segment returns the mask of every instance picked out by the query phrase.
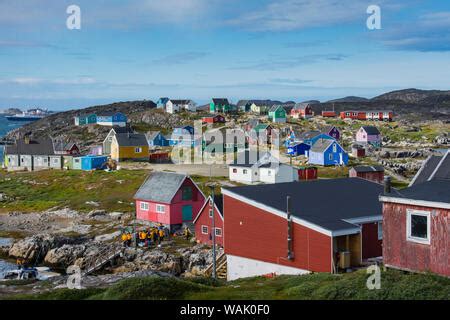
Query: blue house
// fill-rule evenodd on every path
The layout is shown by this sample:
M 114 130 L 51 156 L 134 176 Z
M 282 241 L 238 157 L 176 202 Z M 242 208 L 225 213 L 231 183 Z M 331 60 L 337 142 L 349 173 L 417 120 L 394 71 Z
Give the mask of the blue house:
M 95 170 L 100 170 L 106 168 L 107 156 L 99 156 L 87 155 L 89 156 L 85 156 L 81 157 L 81 169 L 86 171 Z
M 293 156 L 307 155 L 307 151 L 311 149 L 311 147 L 309 144 L 303 143 L 296 143 L 289 145 L 287 148 L 286 154 Z
M 123 113 L 119 112 L 104 112 L 97 114 L 97 123 L 98 125 L 109 126 L 118 126 L 122 127 L 126 126 L 127 120 L 127 118 Z
M 169 146 L 169 140 L 159 131 L 153 131 L 148 133 L 147 133 L 146 137 L 149 145 L 150 147 L 159 146 L 163 147 L 165 146 Z
M 348 154 L 337 141 L 328 139 L 321 139 L 316 141 L 309 151 L 308 163 L 311 164 L 327 166 L 338 165 L 348 165 Z
M 286 137 L 285 144 L 286 148 L 293 144 L 302 142 L 310 145 L 311 146 L 315 144 L 319 139 L 331 140 L 335 140 L 334 138 L 327 134 L 320 131 L 314 131 L 300 132 L 295 130 L 291 130 L 290 134 Z
M 169 140 L 169 145 L 172 146 L 178 145 L 182 146 L 186 146 L 190 147 L 191 146 L 195 146 L 194 132 L 194 128 L 191 126 L 184 126 L 182 127 L 174 128 L 174 129 Z M 199 142 L 200 144 L 201 142 L 201 138 Z

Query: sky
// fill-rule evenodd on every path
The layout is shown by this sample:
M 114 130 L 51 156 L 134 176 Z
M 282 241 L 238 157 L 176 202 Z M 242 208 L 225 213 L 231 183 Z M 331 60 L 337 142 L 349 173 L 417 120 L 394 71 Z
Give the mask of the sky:
M 323 101 L 352 95 L 370 98 L 388 91 L 409 88 L 450 90 L 450 1 L 444 0 L 212 0 L 0 0 L 0 109 L 15 107 L 23 108 L 37 106 L 57 110 L 65 110 L 112 102 L 144 99 L 156 101 L 160 97 L 192 99 L 200 104 L 206 103 L 213 97 L 226 97 L 235 102 L 240 99 L 268 99 L 302 101 L 314 99 Z M 381 12 L 381 29 L 370 30 L 365 23 L 369 17 L 366 9 L 371 5 L 379 5 Z M 77 5 L 81 11 L 81 29 L 67 29 L 66 21 L 70 15 L 66 12 L 69 5 Z

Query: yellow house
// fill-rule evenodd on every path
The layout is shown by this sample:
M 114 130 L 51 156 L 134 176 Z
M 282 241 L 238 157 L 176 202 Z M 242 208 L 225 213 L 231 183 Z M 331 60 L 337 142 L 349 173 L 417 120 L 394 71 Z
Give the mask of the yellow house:
M 146 138 L 144 134 L 130 133 L 116 133 L 111 140 L 110 151 L 110 155 L 112 159 L 119 161 L 127 160 L 140 161 L 148 161 L 149 157 L 149 148 L 148 143 Z

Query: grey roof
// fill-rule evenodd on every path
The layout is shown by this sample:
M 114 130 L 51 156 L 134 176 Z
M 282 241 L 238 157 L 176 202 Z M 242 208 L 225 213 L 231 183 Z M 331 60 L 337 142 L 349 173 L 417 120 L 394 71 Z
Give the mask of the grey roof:
M 176 100 L 170 100 L 173 104 L 178 105 L 183 105 L 191 103 L 191 100 L 187 99 L 180 99 Z
M 243 107 L 247 105 L 248 103 L 249 105 L 249 100 L 239 100 L 237 104 L 237 107 Z
M 48 138 L 33 139 L 31 138 L 29 144 L 25 143 L 24 139 L 18 139 L 14 145 L 5 145 L 5 154 L 14 155 L 54 155 L 55 153 L 52 139 Z
M 354 225 L 343 220 L 365 217 L 380 216 L 382 213 L 382 205 L 379 201 L 379 196 L 383 191 L 383 186 L 379 184 L 366 180 L 358 178 L 344 178 L 342 179 L 328 179 L 305 182 L 296 182 L 228 188 L 223 188 L 229 191 L 256 202 L 283 212 L 286 212 L 286 199 L 289 195 L 291 199 L 291 209 L 293 216 L 297 217 L 331 231 L 338 231 L 357 227 Z
M 362 128 L 365 130 L 368 135 L 379 135 L 380 133 L 380 132 L 377 127 L 373 126 L 363 126 Z
M 372 166 L 356 166 L 352 168 L 357 172 L 384 172 L 384 167 L 379 165 L 376 165 Z
M 120 133 L 115 136 L 119 145 L 124 147 L 129 146 L 136 146 L 136 147 L 140 146 L 144 146 L 148 145 L 148 144 L 147 140 L 144 134 L 130 133 Z
M 269 110 L 269 112 L 274 112 L 279 108 L 283 108 L 283 106 L 279 105 L 273 105 Z
M 385 196 L 390 197 L 402 198 L 412 200 L 417 200 L 437 202 L 447 203 L 450 204 L 450 179 L 433 179 L 433 180 L 424 182 L 398 191 L 396 191 L 391 194 L 385 194 Z
M 334 126 L 329 125 L 331 126 L 326 126 L 322 128 L 321 132 L 327 134 L 334 128 L 337 128 Z
M 229 105 L 229 102 L 227 98 L 213 98 L 212 100 L 214 104 L 223 105 Z
M 53 144 L 54 146 L 54 151 L 62 152 L 65 151 L 70 150 L 70 148 L 76 143 L 72 142 L 56 141 L 55 140 Z
M 247 167 L 251 167 L 255 165 L 261 158 L 267 154 L 267 152 L 263 153 L 255 151 L 249 152 L 251 151 L 247 150 L 243 152 L 239 152 L 236 156 L 236 158 L 231 165 L 234 166 Z
M 328 139 L 318 139 L 311 148 L 310 151 L 313 152 L 323 152 L 329 148 L 333 143 L 336 143 L 336 141 Z
M 115 130 L 114 131 L 116 134 L 121 133 L 132 133 L 134 132 L 132 128 L 128 125 L 127 125 L 123 127 L 121 126 L 113 126 L 111 130 Z
M 184 174 L 175 173 L 167 172 L 153 172 L 145 181 L 141 186 L 133 198 L 136 199 L 165 203 L 170 203 L 173 198 L 184 181 L 188 176 Z
M 299 139 L 305 140 L 310 139 L 316 137 L 316 136 L 321 134 L 322 132 L 315 130 L 317 131 L 312 131 L 302 132 L 297 136 L 296 134 L 296 138 Z M 295 130 L 294 132 L 296 132 Z
M 432 155 L 423 163 L 421 169 L 417 173 L 411 182 L 410 186 L 422 183 L 434 178 L 439 179 L 450 179 L 450 150 L 445 155 L 439 156 Z

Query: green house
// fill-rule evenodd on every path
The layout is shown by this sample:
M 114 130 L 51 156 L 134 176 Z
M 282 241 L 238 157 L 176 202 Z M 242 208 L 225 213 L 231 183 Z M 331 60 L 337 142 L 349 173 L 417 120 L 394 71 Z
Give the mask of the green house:
M 97 122 L 97 115 L 95 114 L 89 114 L 85 115 L 80 115 L 75 117 L 75 125 L 79 126 L 89 124 L 96 124 Z
M 271 107 L 268 114 L 268 117 L 271 122 L 282 123 L 286 123 L 287 115 L 285 109 L 280 105 L 275 105 Z
M 211 103 L 210 104 L 210 112 L 213 113 L 228 113 L 232 111 L 232 107 L 227 98 L 213 98 Z

